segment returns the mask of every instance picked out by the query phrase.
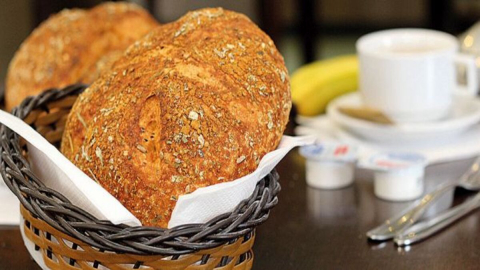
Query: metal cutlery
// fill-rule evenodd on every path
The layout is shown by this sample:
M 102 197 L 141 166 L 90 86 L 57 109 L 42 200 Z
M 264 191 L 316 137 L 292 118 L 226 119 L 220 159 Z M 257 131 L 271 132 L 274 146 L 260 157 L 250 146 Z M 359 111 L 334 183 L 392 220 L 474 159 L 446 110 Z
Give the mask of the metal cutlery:
M 450 191 L 455 188 L 461 188 L 472 191 L 480 190 L 480 157 L 478 157 L 471 166 L 468 171 L 463 174 L 458 181 L 441 185 L 436 189 L 415 202 L 399 214 L 387 220 L 381 225 L 367 232 L 367 237 L 372 240 L 381 241 L 389 240 L 393 238 L 398 234 L 401 233 L 421 218 L 428 206 L 448 191 Z
M 480 207 L 480 192 L 475 197 L 457 206 L 450 209 L 435 217 L 431 219 L 426 221 L 420 222 L 408 228 L 404 231 L 396 235 L 394 239 L 394 243 L 399 246 L 407 246 L 416 243 L 425 239 L 429 237 L 443 229 L 472 211 Z

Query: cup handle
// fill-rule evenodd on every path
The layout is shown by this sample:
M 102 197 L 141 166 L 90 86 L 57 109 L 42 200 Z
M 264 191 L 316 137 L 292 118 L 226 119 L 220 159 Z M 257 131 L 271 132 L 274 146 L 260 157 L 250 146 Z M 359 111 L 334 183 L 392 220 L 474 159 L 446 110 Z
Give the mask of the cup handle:
M 462 86 L 458 85 L 455 91 L 461 93 L 459 94 L 476 95 L 478 92 L 478 87 L 479 87 L 478 83 L 477 68 L 475 63 L 475 59 L 472 55 L 464 54 L 457 54 L 455 57 L 455 63 L 464 65 L 466 69 L 466 85 Z

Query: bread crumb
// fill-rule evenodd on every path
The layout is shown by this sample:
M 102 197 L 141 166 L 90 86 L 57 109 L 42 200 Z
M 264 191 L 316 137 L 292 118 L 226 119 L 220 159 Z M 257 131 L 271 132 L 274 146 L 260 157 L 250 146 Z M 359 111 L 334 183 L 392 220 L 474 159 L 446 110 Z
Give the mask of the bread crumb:
M 204 146 L 205 142 L 204 138 L 202 134 L 201 134 L 198 136 L 198 140 L 200 144 L 200 148 L 202 148 Z
M 242 157 L 241 155 L 238 159 L 237 157 L 236 163 L 239 164 L 243 162 L 246 158 L 243 154 Z
M 174 183 L 179 183 L 183 181 L 183 177 L 178 175 L 172 175 L 171 177 L 171 181 Z
M 79 112 L 75 113 L 77 114 L 77 117 L 81 123 L 84 127 L 86 130 L 87 126 L 84 120 L 80 114 Z
M 199 120 L 198 119 L 198 113 L 192 110 L 192 111 L 189 112 L 188 118 L 193 121 Z
M 146 153 L 148 151 L 141 145 L 137 145 L 137 149 L 143 153 Z
M 95 152 L 96 156 L 100 159 L 102 167 L 103 165 L 103 158 L 101 149 L 97 146 Z

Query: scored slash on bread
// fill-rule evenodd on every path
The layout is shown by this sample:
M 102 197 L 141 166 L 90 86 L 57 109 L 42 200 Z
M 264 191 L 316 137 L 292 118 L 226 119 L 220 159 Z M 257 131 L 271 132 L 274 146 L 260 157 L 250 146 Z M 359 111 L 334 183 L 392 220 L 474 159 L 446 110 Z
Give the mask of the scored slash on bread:
M 159 27 L 131 46 L 115 64 L 112 70 L 93 83 L 78 99 L 68 118 L 61 148 L 63 153 L 80 168 L 110 192 L 145 225 L 166 227 L 178 197 L 202 187 L 236 179 L 254 171 L 263 156 L 277 147 L 287 123 L 291 104 L 288 74 L 282 57 L 269 37 L 245 16 L 231 11 L 215 8 L 190 12 L 177 21 Z

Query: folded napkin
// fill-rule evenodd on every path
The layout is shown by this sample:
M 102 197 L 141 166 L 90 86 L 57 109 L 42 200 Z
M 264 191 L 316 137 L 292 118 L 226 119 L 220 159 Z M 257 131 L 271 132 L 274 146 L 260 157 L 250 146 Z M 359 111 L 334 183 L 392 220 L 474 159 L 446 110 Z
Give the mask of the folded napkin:
M 115 198 L 67 159 L 52 145 L 33 129 L 21 120 L 6 112 L 0 110 L 0 122 L 16 132 L 27 141 L 32 169 L 45 185 L 61 193 L 75 205 L 82 208 L 99 219 L 106 219 L 115 224 L 125 224 L 133 226 L 141 225 L 140 221 L 132 214 Z M 236 205 L 251 195 L 257 182 L 267 175 L 284 156 L 294 147 L 314 143 L 315 137 L 292 137 L 284 136 L 278 148 L 264 156 L 255 172 L 231 182 L 218 184 L 207 187 L 201 188 L 188 195 L 179 196 L 170 221 L 169 227 L 190 223 L 203 223 L 218 215 L 233 210 Z
M 258 167 L 254 172 L 250 174 L 230 182 L 221 183 L 207 187 L 197 189 L 191 194 L 180 196 L 173 211 L 168 227 L 172 227 L 184 224 L 191 223 L 205 222 L 220 214 L 228 212 L 232 210 L 243 200 L 249 197 L 253 192 L 258 181 L 265 177 L 281 160 L 293 147 L 309 144 L 313 144 L 315 140 L 314 136 L 298 137 L 283 136 L 282 140 L 276 150 L 266 154 L 261 160 Z
M 357 146 L 360 160 L 368 158 L 374 154 L 385 151 L 400 151 L 415 152 L 423 155 L 427 159 L 427 163 L 430 164 L 453 161 L 473 157 L 480 154 L 480 124 L 477 124 L 467 131 L 455 137 L 449 138 L 446 140 L 433 138 L 428 141 L 395 144 L 391 143 L 370 141 L 356 136 L 340 127 L 327 116 L 319 116 L 310 118 L 302 117 L 300 126 L 296 127 L 295 134 L 300 135 L 308 135 L 315 136 L 318 140 L 349 143 Z

